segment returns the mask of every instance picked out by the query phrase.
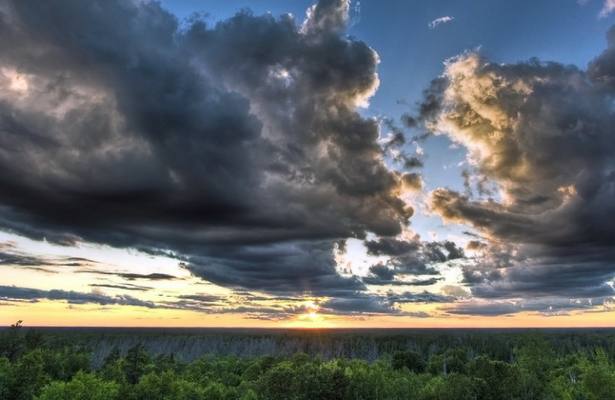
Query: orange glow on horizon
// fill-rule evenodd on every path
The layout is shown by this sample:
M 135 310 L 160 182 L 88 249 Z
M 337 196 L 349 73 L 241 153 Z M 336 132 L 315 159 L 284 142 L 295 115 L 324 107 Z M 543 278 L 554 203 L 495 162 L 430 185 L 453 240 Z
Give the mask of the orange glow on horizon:
M 594 327 L 615 328 L 615 311 L 577 313 L 552 317 L 528 313 L 497 317 L 473 316 L 442 316 L 426 318 L 417 318 L 393 316 L 344 316 L 323 314 L 314 310 L 310 310 L 290 320 L 268 320 L 252 319 L 240 314 L 210 314 L 181 310 L 147 309 L 129 306 L 119 307 L 105 307 L 86 305 L 72 306 L 60 301 L 39 301 L 41 302 L 0 306 L 0 326 L 6 326 L 23 319 L 25 326 L 36 326 L 115 327 L 172 327 L 253 328 L 295 328 L 299 329 L 366 328 L 567 328 Z

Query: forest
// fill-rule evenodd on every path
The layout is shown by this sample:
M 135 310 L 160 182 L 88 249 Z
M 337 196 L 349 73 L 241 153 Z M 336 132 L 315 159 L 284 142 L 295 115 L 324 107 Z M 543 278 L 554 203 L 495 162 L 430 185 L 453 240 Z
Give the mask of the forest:
M 99 364 L 93 361 L 93 348 L 74 336 L 26 328 L 20 322 L 0 331 L 0 400 L 223 400 L 313 400 L 406 399 L 429 400 L 557 400 L 615 400 L 615 336 L 612 331 L 598 332 L 543 332 L 537 331 L 403 334 L 335 333 L 302 332 L 278 336 L 277 340 L 291 340 L 294 334 L 320 343 L 324 340 L 343 340 L 350 346 L 378 342 L 384 350 L 376 360 L 347 357 L 325 358 L 321 355 L 298 352 L 293 354 L 248 356 L 205 354 L 191 361 L 183 361 L 171 353 L 155 353 L 139 343 L 127 349 L 114 348 Z

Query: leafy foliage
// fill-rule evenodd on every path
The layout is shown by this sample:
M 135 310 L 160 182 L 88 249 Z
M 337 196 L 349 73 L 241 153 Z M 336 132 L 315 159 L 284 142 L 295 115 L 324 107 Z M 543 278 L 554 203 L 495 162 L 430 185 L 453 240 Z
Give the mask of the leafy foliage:
M 419 348 L 392 351 L 389 355 L 372 362 L 357 359 L 337 358 L 326 360 L 301 353 L 288 357 L 267 356 L 250 358 L 207 356 L 189 363 L 178 362 L 172 355 L 151 356 L 141 344 L 122 352 L 116 348 L 98 368 L 91 367 L 91 353 L 79 346 L 54 341 L 39 332 L 31 330 L 24 332 L 20 322 L 0 332 L 0 400 L 328 400 L 615 400 L 615 368 L 613 347 L 610 342 L 599 341 L 607 346 L 596 346 L 591 336 L 573 346 L 554 346 L 545 335 L 519 335 L 512 350 L 498 349 L 492 343 L 469 340 L 455 342 L 451 340 L 447 346 L 429 347 L 426 352 Z

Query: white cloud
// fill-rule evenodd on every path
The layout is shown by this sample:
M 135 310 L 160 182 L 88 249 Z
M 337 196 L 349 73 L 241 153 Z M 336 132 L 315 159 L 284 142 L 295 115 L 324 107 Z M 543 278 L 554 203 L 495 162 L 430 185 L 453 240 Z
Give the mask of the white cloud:
M 599 17 L 603 18 L 607 16 L 615 10 L 615 0 L 604 0 L 603 8 L 602 9 L 599 14 Z
M 455 19 L 451 16 L 444 16 L 435 19 L 428 24 L 429 29 L 434 29 L 438 27 L 439 25 L 451 22 Z M 612 3 L 613 1 L 615 5 L 615 0 L 606 0 Z

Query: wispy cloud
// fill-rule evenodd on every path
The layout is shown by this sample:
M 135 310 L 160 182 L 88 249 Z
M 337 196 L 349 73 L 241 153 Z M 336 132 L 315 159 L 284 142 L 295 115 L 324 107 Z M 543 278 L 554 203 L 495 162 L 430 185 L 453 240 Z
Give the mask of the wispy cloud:
M 79 273 L 99 275 L 107 275 L 120 277 L 127 280 L 131 281 L 138 280 L 150 280 L 152 281 L 169 280 L 181 279 L 172 275 L 161 273 L 155 273 L 143 274 L 123 272 L 112 272 L 93 269 L 76 270 L 75 273 Z
M 0 300 L 5 301 L 28 301 L 37 302 L 41 300 L 54 300 L 65 301 L 70 304 L 88 304 L 111 305 L 117 305 L 136 306 L 150 308 L 154 308 L 155 304 L 151 302 L 142 300 L 126 295 L 112 297 L 98 292 L 94 292 L 88 293 L 62 290 L 58 289 L 46 290 L 31 288 L 11 286 L 0 286 Z
M 120 289 L 119 290 L 141 291 L 146 291 L 152 289 L 149 287 L 135 285 L 131 285 L 109 284 L 91 284 L 88 286 L 95 288 Z
M 455 17 L 449 16 L 444 16 L 435 19 L 428 24 L 429 29 L 434 29 L 438 27 L 439 25 L 448 23 L 453 21 Z M 613 0 L 608 0 L 611 1 Z

